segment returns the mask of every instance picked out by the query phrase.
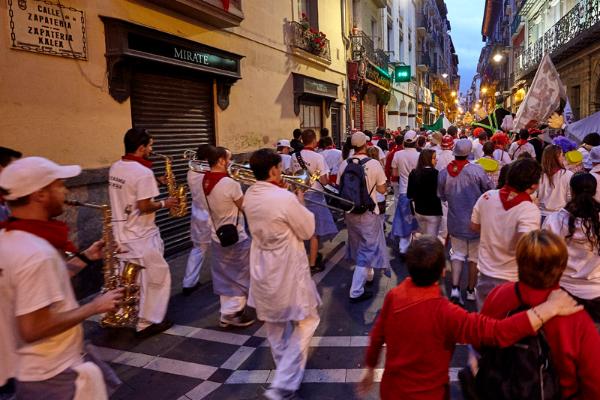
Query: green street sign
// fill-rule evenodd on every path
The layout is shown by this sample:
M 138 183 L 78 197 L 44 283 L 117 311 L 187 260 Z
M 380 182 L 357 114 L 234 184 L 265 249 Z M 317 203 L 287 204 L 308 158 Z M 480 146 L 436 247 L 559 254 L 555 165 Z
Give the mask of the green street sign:
M 395 68 L 394 73 L 395 81 L 398 82 L 410 82 L 411 80 L 411 69 L 410 65 L 396 65 Z

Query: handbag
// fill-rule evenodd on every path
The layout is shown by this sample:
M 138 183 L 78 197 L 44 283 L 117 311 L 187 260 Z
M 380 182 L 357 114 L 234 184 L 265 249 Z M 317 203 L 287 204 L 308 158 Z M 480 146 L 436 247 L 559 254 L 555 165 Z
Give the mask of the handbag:
M 239 241 L 239 236 L 237 226 L 239 219 L 239 215 L 240 211 L 238 208 L 235 224 L 225 224 L 217 228 L 214 221 L 207 196 L 204 193 L 209 213 L 212 222 L 215 227 L 215 232 L 217 236 L 222 247 L 227 247 L 231 246 L 235 244 Z

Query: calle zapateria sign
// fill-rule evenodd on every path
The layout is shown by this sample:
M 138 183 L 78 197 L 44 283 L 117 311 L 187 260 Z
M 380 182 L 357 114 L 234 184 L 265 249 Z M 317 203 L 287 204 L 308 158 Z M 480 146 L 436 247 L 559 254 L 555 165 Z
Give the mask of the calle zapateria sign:
M 86 33 L 85 26 L 85 15 L 83 11 L 65 5 L 44 0 L 8 0 L 8 7 L 10 30 L 10 40 L 12 49 L 24 50 L 39 53 L 73 58 L 83 60 L 87 59 Z

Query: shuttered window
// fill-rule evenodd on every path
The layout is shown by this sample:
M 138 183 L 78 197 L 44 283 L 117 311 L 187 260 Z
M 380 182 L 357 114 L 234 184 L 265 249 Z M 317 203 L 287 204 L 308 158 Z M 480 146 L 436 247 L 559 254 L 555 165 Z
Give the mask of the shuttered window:
M 154 72 L 136 72 L 133 77 L 131 98 L 132 118 L 134 126 L 148 129 L 154 139 L 153 151 L 171 156 L 173 160 L 173 168 L 178 183 L 186 184 L 187 162 L 182 157 L 184 149 L 195 149 L 200 144 L 208 143 L 215 144 L 214 119 L 211 81 L 175 75 L 164 75 Z M 188 216 L 180 218 L 170 218 L 167 210 L 159 210 L 156 215 L 156 221 L 165 245 L 165 255 L 170 255 L 190 247 L 190 210 L 191 200 L 188 191 Z M 153 169 L 156 176 L 164 176 L 165 164 L 162 158 L 153 158 Z M 166 196 L 166 186 L 161 188 L 161 198 Z

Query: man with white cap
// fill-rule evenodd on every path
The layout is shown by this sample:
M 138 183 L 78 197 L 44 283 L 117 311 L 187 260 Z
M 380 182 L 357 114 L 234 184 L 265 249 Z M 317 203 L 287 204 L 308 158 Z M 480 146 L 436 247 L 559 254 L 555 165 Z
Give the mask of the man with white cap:
M 363 167 L 366 187 L 372 201 L 372 207 L 361 213 L 351 212 L 344 214 L 348 232 L 348 244 L 346 248 L 346 257 L 356 263 L 349 295 L 350 301 L 354 303 L 366 300 L 372 297 L 373 293 L 364 289 L 365 284 L 373 280 L 374 272 L 373 268 L 382 269 L 389 269 L 389 263 L 382 221 L 379 217 L 379 208 L 375 206 L 377 202 L 377 193 L 385 194 L 387 189 L 386 185 L 387 179 L 383 168 L 378 160 L 366 157 L 368 136 L 361 132 L 355 132 L 351 138 L 351 143 L 354 150 L 354 155 L 340 165 L 338 180 L 341 194 L 345 193 L 344 185 L 356 185 L 357 183 L 354 177 L 347 178 L 344 174 L 350 168 L 349 164 L 354 164 L 352 168 Z M 358 191 L 359 187 L 352 187 L 353 190 Z
M 454 302 L 462 304 L 462 299 L 460 291 L 460 280 L 463 264 L 468 261 L 469 269 L 469 275 L 467 291 L 467 300 L 475 301 L 474 289 L 476 284 L 479 240 L 479 233 L 471 229 L 471 215 L 475 204 L 481 195 L 495 186 L 479 164 L 471 164 L 467 159 L 472 150 L 472 142 L 468 139 L 459 139 L 454 146 L 453 153 L 456 159 L 440 172 L 438 179 L 438 193 L 441 200 L 448 203 L 447 227 L 451 242 L 452 289 L 450 299 Z
M 419 156 L 416 147 L 418 134 L 414 131 L 409 129 L 404 136 L 404 149 L 395 153 L 392 163 L 392 175 L 399 177 L 398 193 L 399 193 L 391 231 L 392 235 L 399 238 L 399 251 L 401 255 L 405 254 L 411 241 L 412 233 L 416 231 L 418 225 L 411 210 L 410 201 L 406 196 L 408 185 L 408 179 L 410 172 L 416 168 Z
M 13 162 L 3 170 L 0 180 L 0 190 L 11 210 L 11 217 L 0 229 L 0 349 L 3 359 L 0 365 L 0 381 L 4 380 L 7 368 L 15 368 L 17 398 L 28 399 L 50 398 L 54 399 L 107 399 L 107 392 L 101 369 L 84 351 L 82 321 L 93 315 L 115 310 L 122 295 L 122 289 L 107 292 L 81 306 L 76 302 L 69 275 L 77 272 L 92 258 L 98 258 L 98 247 L 79 254 L 68 238 L 68 229 L 65 223 L 55 220 L 62 213 L 67 192 L 63 179 L 77 176 L 81 171 L 80 166 L 61 166 L 42 157 L 28 157 Z M 80 260 L 67 264 L 66 252 L 75 252 Z
M 276 146 L 277 148 L 277 153 L 282 157 L 283 171 L 285 173 L 289 173 L 291 169 L 291 154 L 292 148 L 290 144 L 290 140 L 282 139 L 277 142 Z
M 152 152 L 153 139 L 145 129 L 133 128 L 127 131 L 124 138 L 125 155 L 111 166 L 109 173 L 109 194 L 112 212 L 114 218 L 113 231 L 115 239 L 123 251 L 119 258 L 145 267 L 140 271 L 140 292 L 139 317 L 136 329 L 138 337 L 146 337 L 164 331 L 173 325 L 165 317 L 170 296 L 171 277 L 169 267 L 163 256 L 164 245 L 158 228 L 155 223 L 155 214 L 159 209 L 176 207 L 179 201 L 173 197 L 158 201 L 153 198 L 159 195 L 157 181 L 152 170 L 152 162 L 148 160 Z

